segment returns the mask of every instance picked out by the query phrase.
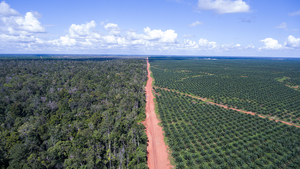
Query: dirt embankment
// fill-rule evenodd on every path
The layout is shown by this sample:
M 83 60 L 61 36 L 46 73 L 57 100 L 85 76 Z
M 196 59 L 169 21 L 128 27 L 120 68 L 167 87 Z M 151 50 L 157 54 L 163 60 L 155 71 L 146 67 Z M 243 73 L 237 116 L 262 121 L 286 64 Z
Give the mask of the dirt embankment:
M 146 120 L 142 122 L 146 127 L 146 133 L 148 137 L 148 144 L 147 148 L 148 154 L 147 153 L 148 161 L 147 161 L 149 169 L 170 169 L 171 167 L 170 162 L 168 158 L 168 154 L 167 147 L 164 141 L 163 131 L 161 126 L 158 125 L 159 121 L 156 116 L 154 108 L 154 100 L 153 102 L 154 97 L 152 91 L 152 84 L 153 80 L 149 69 L 150 65 L 147 57 L 148 82 L 147 80 L 146 89 Z

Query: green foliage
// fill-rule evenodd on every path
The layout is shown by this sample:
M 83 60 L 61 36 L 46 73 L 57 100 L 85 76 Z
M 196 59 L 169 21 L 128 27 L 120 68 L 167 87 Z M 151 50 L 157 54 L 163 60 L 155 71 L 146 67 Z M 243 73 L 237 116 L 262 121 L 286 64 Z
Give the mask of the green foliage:
M 219 106 L 208 104 L 197 99 L 171 91 L 165 90 L 161 88 L 172 89 L 181 93 L 207 98 L 217 103 L 266 115 L 274 116 L 280 119 L 292 119 L 297 121 L 300 116 L 300 92 L 285 86 L 286 82 L 292 79 L 296 82 L 293 86 L 300 85 L 297 81 L 300 77 L 299 61 L 246 60 L 195 60 L 185 59 L 178 61 L 171 58 L 164 60 L 150 58 L 153 75 L 155 79 L 155 90 L 158 110 L 169 146 L 176 164 L 176 168 L 300 168 L 300 129 L 285 124 L 223 108 Z M 277 82 L 283 77 L 290 77 L 281 82 Z
M 292 61 L 254 60 L 179 60 L 157 60 L 154 58 L 150 59 L 152 68 L 151 69 L 155 78 L 155 85 L 159 87 L 171 89 L 181 92 L 201 97 L 206 98 L 216 103 L 226 105 L 230 107 L 241 109 L 272 117 L 293 123 L 300 124 L 300 120 L 292 117 L 300 116 L 300 94 L 298 90 L 300 86 L 300 61 Z M 298 88 L 291 86 L 299 86 Z M 290 115 L 289 117 L 285 115 Z
M 99 61 L 51 60 L 8 60 L 0 61 L 0 168 L 127 168 L 147 168 L 146 153 L 147 137 L 144 131 L 144 126 L 139 122 L 145 119 L 145 97 L 144 88 L 146 81 L 146 60 L 130 59 Z
M 283 163 L 288 166 L 295 160 L 300 158 L 300 129 L 292 126 L 251 115 L 238 112 L 233 110 L 227 109 L 221 107 L 192 100 L 189 96 L 183 96 L 177 93 L 160 89 L 156 89 L 158 107 L 163 127 L 168 138 L 168 144 L 172 151 L 172 156 L 174 157 L 177 167 L 190 168 L 196 167 L 197 168 L 211 168 L 215 167 L 222 168 L 227 165 L 230 168 L 258 166 L 264 169 L 271 164 L 274 164 L 276 159 L 281 160 L 286 159 Z

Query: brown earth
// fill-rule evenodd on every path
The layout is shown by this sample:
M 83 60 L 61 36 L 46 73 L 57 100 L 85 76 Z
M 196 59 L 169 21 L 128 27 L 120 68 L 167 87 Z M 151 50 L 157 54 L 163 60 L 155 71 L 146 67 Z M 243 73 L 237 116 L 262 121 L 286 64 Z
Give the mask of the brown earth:
M 156 116 L 154 106 L 154 100 L 153 102 L 154 97 L 152 91 L 152 84 L 153 80 L 151 76 L 151 73 L 149 69 L 150 65 L 147 57 L 148 82 L 147 80 L 147 82 L 145 90 L 146 90 L 146 120 L 142 122 L 145 125 L 146 129 L 146 133 L 148 137 L 147 155 L 148 159 L 147 161 L 149 169 L 170 169 L 171 167 L 170 162 L 168 158 L 168 152 L 167 147 L 164 141 L 163 131 L 161 126 L 159 126 L 159 121 Z
M 173 90 L 165 88 L 159 88 L 161 89 L 169 91 L 177 92 L 177 93 L 188 96 L 198 99 L 199 99 L 206 102 L 210 104 L 216 105 L 227 109 L 236 110 L 236 111 L 244 113 L 253 115 L 257 115 L 262 118 L 266 118 L 266 117 L 261 115 L 254 112 L 246 111 L 243 110 L 230 107 L 227 106 L 222 104 L 218 104 L 210 101 L 207 101 L 207 98 L 204 98 L 191 95 L 186 94 Z M 300 126 L 295 124 L 280 120 L 276 120 L 277 123 L 278 121 L 288 125 L 294 126 L 300 128 Z M 269 118 L 269 120 L 273 120 L 275 119 Z M 158 88 L 160 87 L 155 87 Z

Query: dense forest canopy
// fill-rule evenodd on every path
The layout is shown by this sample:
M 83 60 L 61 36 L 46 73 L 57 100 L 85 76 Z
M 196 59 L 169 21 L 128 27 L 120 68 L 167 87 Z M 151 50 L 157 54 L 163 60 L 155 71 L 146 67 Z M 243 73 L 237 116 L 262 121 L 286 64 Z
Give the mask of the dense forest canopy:
M 136 168 L 146 168 L 146 155 L 147 137 L 144 131 L 144 126 L 140 123 L 145 117 L 145 97 L 144 88 L 146 81 L 146 61 L 137 59 L 119 59 L 102 61 L 92 60 L 87 61 L 61 60 L 0 60 L 0 168 Z

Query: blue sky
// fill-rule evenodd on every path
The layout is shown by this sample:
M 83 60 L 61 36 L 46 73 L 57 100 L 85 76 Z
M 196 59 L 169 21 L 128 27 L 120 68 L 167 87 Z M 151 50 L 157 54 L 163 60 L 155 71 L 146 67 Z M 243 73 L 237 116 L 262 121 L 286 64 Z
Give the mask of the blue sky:
M 117 54 L 170 55 L 249 56 L 265 56 L 300 57 L 300 0 L 274 0 L 270 1 L 254 0 L 147 0 L 84 0 L 53 0 L 49 1 L 33 0 L 27 1 L 19 0 L 0 1 L 0 53 L 79 54 Z

